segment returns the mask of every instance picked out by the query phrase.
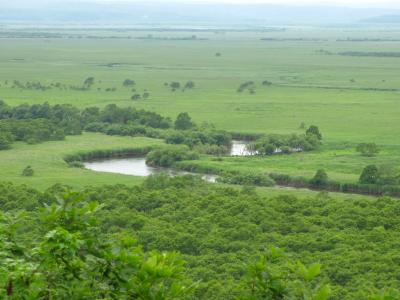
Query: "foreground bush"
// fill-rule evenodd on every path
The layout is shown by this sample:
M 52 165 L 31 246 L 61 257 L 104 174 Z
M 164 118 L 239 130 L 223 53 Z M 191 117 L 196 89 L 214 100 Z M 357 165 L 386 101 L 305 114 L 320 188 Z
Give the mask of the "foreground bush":
M 161 253 L 157 252 L 145 253 L 137 246 L 135 240 L 127 234 L 109 236 L 103 235 L 94 215 L 102 208 L 99 204 L 94 202 L 88 203 L 82 202 L 80 194 L 66 193 L 58 202 L 46 207 L 37 221 L 40 227 L 29 236 L 29 242 L 24 245 L 24 239 L 20 237 L 21 230 L 26 232 L 27 228 L 21 226 L 26 220 L 21 216 L 2 213 L 0 227 L 0 299 L 147 299 L 181 299 L 191 292 L 192 285 L 183 275 L 183 261 L 174 253 Z

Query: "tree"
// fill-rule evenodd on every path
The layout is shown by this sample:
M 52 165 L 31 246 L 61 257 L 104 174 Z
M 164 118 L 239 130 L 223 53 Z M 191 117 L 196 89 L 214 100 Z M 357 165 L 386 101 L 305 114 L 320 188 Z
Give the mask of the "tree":
M 185 84 L 184 89 L 193 89 L 195 87 L 195 83 L 193 81 L 189 81 Z
M 379 172 L 378 168 L 374 165 L 369 165 L 365 167 L 362 172 L 359 179 L 359 182 L 363 184 L 375 184 L 378 182 L 379 176 Z
M 131 100 L 135 100 L 133 101 L 140 100 L 141 99 L 141 95 L 139 94 L 134 94 L 133 96 L 132 94 Z
M 185 113 L 180 113 L 177 117 L 175 123 L 175 129 L 180 130 L 187 130 L 191 129 L 195 127 L 195 125 L 192 121 L 191 118 L 187 112 L 183 112 Z
M 311 180 L 311 184 L 318 187 L 326 187 L 328 183 L 328 176 L 325 170 L 321 169 L 317 171 L 315 175 Z
M 357 146 L 356 151 L 361 153 L 362 156 L 372 157 L 379 153 L 380 150 L 378 146 L 374 143 L 362 143 L 358 145 Z
M 31 166 L 27 166 L 22 172 L 22 175 L 26 177 L 30 177 L 34 175 L 34 171 L 32 167 Z
M 6 150 L 11 148 L 12 138 L 11 134 L 7 133 L 0 133 L 0 150 Z
M 126 87 L 130 87 L 135 85 L 135 81 L 130 79 L 125 79 L 123 83 L 123 86 Z
M 261 83 L 263 84 L 261 85 L 268 86 L 272 85 L 272 82 L 268 81 L 269 80 L 265 80 Z
M 172 91 L 174 91 L 178 89 L 180 89 L 181 85 L 179 82 L 171 82 L 170 85 L 170 89 L 171 87 Z
M 306 134 L 307 135 L 313 135 L 317 137 L 319 139 L 317 140 L 322 140 L 322 136 L 320 132 L 318 127 L 314 125 L 312 125 L 307 129 Z
M 143 98 L 144 99 L 148 99 L 150 96 L 149 92 L 144 92 L 142 96 Z
M 90 77 L 86 78 L 84 82 L 84 86 L 85 88 L 89 88 L 94 84 L 95 80 L 95 78 L 93 77 Z
M 269 143 L 268 143 L 263 146 L 264 154 L 267 155 L 271 155 L 275 153 L 276 149 L 276 148 L 273 144 Z

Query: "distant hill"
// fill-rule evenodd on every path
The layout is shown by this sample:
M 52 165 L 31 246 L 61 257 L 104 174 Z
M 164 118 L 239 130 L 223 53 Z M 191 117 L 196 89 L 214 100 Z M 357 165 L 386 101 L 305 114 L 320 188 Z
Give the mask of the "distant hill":
M 371 9 L 316 6 L 277 5 L 261 4 L 242 4 L 238 5 L 226 4 L 203 4 L 169 2 L 156 3 L 151 0 L 140 2 L 130 2 L 84 0 L 80 1 L 74 0 L 57 1 L 41 0 L 30 1 L 24 0 L 15 0 L 13 1 L 5 1 L 0 6 L 0 23 L 15 22 L 48 23 L 77 23 L 104 24 L 108 23 L 119 24 L 135 24 L 144 25 L 148 24 L 165 25 L 191 25 L 195 26 L 212 25 L 245 25 L 249 26 L 292 25 L 315 25 L 346 24 L 357 23 L 361 20 L 371 18 L 377 15 L 393 14 L 398 12 L 387 9 Z
M 399 23 L 400 25 L 400 14 L 396 15 L 385 15 L 369 18 L 362 20 L 363 23 L 392 23 L 390 24 Z

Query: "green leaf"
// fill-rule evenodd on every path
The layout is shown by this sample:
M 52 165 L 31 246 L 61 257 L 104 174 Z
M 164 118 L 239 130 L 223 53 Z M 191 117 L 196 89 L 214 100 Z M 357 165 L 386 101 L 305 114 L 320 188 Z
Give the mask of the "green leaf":
M 318 290 L 314 298 L 314 300 L 324 300 L 328 299 L 331 294 L 331 289 L 329 285 L 325 285 L 318 289 Z

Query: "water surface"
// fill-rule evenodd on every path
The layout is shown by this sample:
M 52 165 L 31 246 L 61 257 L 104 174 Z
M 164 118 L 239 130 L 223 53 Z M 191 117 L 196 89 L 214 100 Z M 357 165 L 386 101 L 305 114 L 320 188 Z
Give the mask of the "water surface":
M 192 173 L 184 171 L 174 170 L 168 168 L 152 167 L 147 165 L 144 157 L 137 157 L 135 158 L 121 158 L 109 159 L 87 162 L 83 163 L 85 168 L 93 171 L 113 173 L 126 175 L 146 177 L 155 174 L 165 173 L 171 176 L 194 175 L 202 175 L 203 180 L 210 182 L 216 182 L 217 175 L 201 174 Z

